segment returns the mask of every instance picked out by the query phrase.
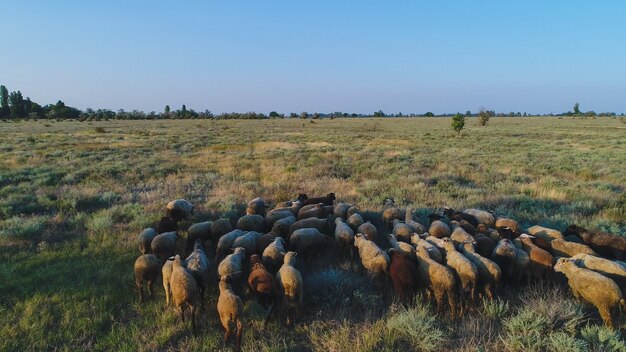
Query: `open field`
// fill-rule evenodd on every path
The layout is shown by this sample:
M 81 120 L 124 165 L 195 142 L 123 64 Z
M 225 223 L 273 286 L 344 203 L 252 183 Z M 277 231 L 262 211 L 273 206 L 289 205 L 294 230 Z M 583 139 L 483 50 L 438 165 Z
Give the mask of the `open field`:
M 224 121 L 203 120 L 67 122 L 48 121 L 0 123 L 0 252 L 0 351 L 57 350 L 222 350 L 222 330 L 215 311 L 217 288 L 211 290 L 207 310 L 201 314 L 200 334 L 194 338 L 170 309 L 164 310 L 163 290 L 159 284 L 157 298 L 140 307 L 134 288 L 133 263 L 139 254 L 135 237 L 144 227 L 155 226 L 168 200 L 185 197 L 196 205 L 194 222 L 243 215 L 247 201 L 259 195 L 273 203 L 295 197 L 301 191 L 313 196 L 335 191 L 338 198 L 356 204 L 376 221 L 384 198 L 393 196 L 400 205 L 415 207 L 422 218 L 441 206 L 483 208 L 518 220 L 523 227 L 538 224 L 563 230 L 570 222 L 626 236 L 626 126 L 617 119 L 493 118 L 486 127 L 480 127 L 475 119 L 468 119 L 461 138 L 456 138 L 448 118 L 384 119 Z M 420 303 L 408 311 L 385 303 L 367 280 L 329 253 L 303 269 L 305 285 L 304 311 L 296 327 L 288 330 L 274 318 L 264 332 L 258 306 L 247 302 L 243 349 L 247 351 L 320 350 L 328 351 L 421 349 L 448 350 L 549 350 L 553 351 L 626 350 L 620 335 L 626 331 L 626 312 L 622 313 L 616 333 L 603 328 L 595 310 L 574 300 L 568 288 L 560 285 L 534 285 L 504 292 L 501 300 L 485 304 L 457 322 L 435 315 L 433 307 Z

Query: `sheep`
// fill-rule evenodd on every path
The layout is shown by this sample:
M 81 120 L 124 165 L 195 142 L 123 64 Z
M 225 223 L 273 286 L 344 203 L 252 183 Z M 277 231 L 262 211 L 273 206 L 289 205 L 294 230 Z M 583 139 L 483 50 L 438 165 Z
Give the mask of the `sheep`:
M 289 245 L 290 249 L 294 250 L 299 253 L 302 254 L 308 253 L 311 248 L 318 245 L 322 243 L 329 237 L 314 228 L 304 228 L 296 230 L 292 233 L 289 239 Z
M 442 217 L 437 214 L 432 213 L 428 217 L 431 221 L 431 223 L 428 230 L 429 234 L 435 237 L 440 238 L 447 237 L 451 235 L 451 230 L 449 226 L 445 222 L 441 221 Z
M 256 253 L 250 257 L 250 273 L 248 277 L 248 284 L 252 293 L 257 299 L 260 305 L 267 310 L 267 315 L 264 321 L 264 326 L 266 326 L 276 299 L 279 295 L 278 286 L 275 277 L 266 268 L 262 263 L 261 259 Z
M 301 208 L 301 204 L 299 203 L 295 203 L 291 206 L 287 207 L 278 207 L 271 210 L 267 212 L 266 217 L 267 217 L 276 213 L 286 212 L 290 212 L 293 216 L 297 216 L 298 213 Z
M 361 233 L 369 240 L 376 242 L 378 236 L 377 235 L 377 230 L 376 226 L 371 223 L 370 221 L 367 221 L 358 226 L 355 232 L 357 233 Z
M 244 215 L 237 221 L 236 228 L 241 230 L 248 231 L 264 232 L 266 227 L 265 223 L 265 219 L 262 215 L 254 214 L 252 215 Z
M 423 233 L 427 232 L 427 230 L 425 226 L 418 222 L 414 220 L 412 210 L 409 208 L 407 208 L 405 214 L 405 224 L 411 228 L 411 232 L 416 233 Z
M 190 226 L 187 232 L 186 244 L 185 249 L 188 254 L 191 251 L 197 239 L 204 241 L 209 240 L 211 236 L 211 229 L 212 221 L 207 221 L 205 222 L 197 223 Z
M 415 249 L 411 244 L 404 242 L 399 242 L 395 234 L 391 233 L 392 234 L 388 234 L 388 238 L 390 245 L 390 247 L 404 254 L 410 259 L 415 259 Z
M 479 254 L 475 251 L 474 242 L 465 242 L 462 248 L 462 252 L 465 256 L 468 259 L 475 265 L 478 274 L 477 283 L 477 287 L 483 296 L 485 296 L 489 299 L 492 299 L 497 291 L 501 278 L 502 273 L 500 267 L 493 261 Z
M 554 256 L 565 257 L 570 257 L 577 254 L 584 254 L 597 255 L 593 250 L 586 245 L 567 241 L 563 239 L 555 239 L 550 242 L 551 249 Z
M 162 217 L 157 225 L 157 234 L 161 234 L 162 233 L 178 231 L 178 226 L 177 221 L 169 217 Z
M 443 263 L 443 257 L 439 249 L 429 242 L 424 239 L 420 238 L 421 237 L 417 234 L 413 234 L 411 237 L 411 242 L 417 250 L 417 246 L 421 246 L 426 247 L 429 253 L 430 257 L 434 260 L 439 263 Z
M 316 228 L 321 232 L 326 233 L 331 227 L 331 219 L 329 218 L 325 219 L 309 218 L 294 222 L 289 228 L 289 236 L 295 231 L 299 229 L 306 228 Z
M 177 232 L 167 232 L 155 236 L 151 243 L 151 249 L 153 254 L 157 256 L 160 260 L 164 262 L 168 258 L 175 254 L 176 246 L 176 240 L 180 237 Z
M 176 222 L 187 219 L 189 216 L 193 215 L 194 205 L 188 201 L 184 199 L 176 199 L 178 200 L 170 201 L 166 206 L 166 217 L 173 218 Z
M 303 281 L 300 272 L 295 268 L 295 264 L 297 253 L 290 251 L 284 255 L 284 262 L 280 269 L 276 275 L 278 285 L 282 292 L 284 306 L 287 308 L 287 325 L 292 325 L 302 302 L 303 294 Z
M 491 228 L 495 227 L 495 218 L 493 214 L 483 210 L 470 208 L 462 211 L 465 214 L 467 214 L 472 216 L 476 219 L 478 223 L 481 223 Z
M 554 260 L 552 255 L 547 251 L 539 247 L 532 242 L 531 236 L 525 233 L 519 236 L 524 250 L 528 253 L 530 260 L 530 266 L 529 264 L 531 278 L 536 279 L 550 279 L 553 275 L 552 267 Z
M 488 237 L 494 241 L 496 242 L 502 239 L 498 231 L 493 229 L 489 228 L 483 224 L 479 224 L 476 228 L 477 228 L 477 233 L 480 233 Z
M 511 240 L 507 239 L 501 239 L 497 244 L 493 251 L 491 255 L 491 259 L 501 268 L 503 279 L 512 280 L 514 274 L 516 259 L 516 251 L 515 246 Z
M 236 350 L 240 350 L 241 340 L 243 325 L 241 318 L 243 315 L 243 303 L 241 299 L 234 291 L 232 287 L 232 280 L 228 275 L 221 278 L 219 285 L 219 290 L 220 292 L 217 304 L 217 309 L 221 324 L 225 330 L 224 343 L 227 343 L 234 329 L 236 328 Z
M 356 206 L 355 207 L 354 205 L 349 208 L 348 208 L 346 216 L 349 217 L 357 213 L 361 213 L 360 209 Z
M 472 226 L 477 227 L 479 224 L 479 222 L 475 216 L 458 211 L 456 211 L 453 209 L 448 207 L 444 207 L 442 212 L 445 215 L 451 220 L 456 220 L 460 222 L 461 222 L 461 219 L 466 221 L 470 223 Z
M 306 205 L 322 203 L 324 205 L 328 206 L 332 206 L 335 200 L 336 200 L 335 193 L 328 193 L 325 197 L 309 198 L 302 203 L 302 206 L 306 206 Z
M 275 238 L 281 237 L 278 234 L 273 231 L 271 231 L 259 237 L 257 244 L 256 253 L 260 253 L 262 254 L 267 247 L 272 243 L 274 242 Z
M 389 273 L 395 293 L 401 301 L 412 303 L 415 293 L 416 285 L 416 273 L 417 269 L 413 259 L 412 261 L 405 253 L 396 250 L 392 248 L 388 252 L 390 259 Z M 416 255 L 412 253 L 413 257 Z
M 377 275 L 388 273 L 388 270 L 390 262 L 389 256 L 372 241 L 365 238 L 363 234 L 357 233 L 355 236 L 354 245 L 358 250 L 362 266 L 372 274 Z
M 194 251 L 186 258 L 186 265 L 187 269 L 195 279 L 200 290 L 201 304 L 204 305 L 204 293 L 208 287 L 210 276 L 209 261 L 203 247 L 201 239 L 197 239 L 194 245 Z
M 259 239 L 263 234 L 263 233 L 252 231 L 250 231 L 245 234 L 236 238 L 232 245 L 233 248 L 241 247 L 244 248 L 248 256 L 250 256 L 256 252 L 257 248 L 257 243 Z
M 581 253 L 575 255 L 570 258 L 577 266 L 597 272 L 614 280 L 618 285 L 622 291 L 623 294 L 626 294 L 626 267 L 614 261 L 588 254 Z
M 514 242 L 516 251 L 515 276 L 515 281 L 520 284 L 525 276 L 529 284 L 531 277 L 529 272 L 530 264 L 530 259 L 529 255 L 523 248 L 521 241 L 518 237 Z
M 297 219 L 300 220 L 308 218 L 325 218 L 333 212 L 332 206 L 323 206 L 321 203 L 302 207 L 298 213 Z
M 626 237 L 616 235 L 596 230 L 588 230 L 579 226 L 571 224 L 565 231 L 565 235 L 574 235 L 580 237 L 584 243 L 590 246 L 596 252 L 604 256 L 622 261 L 626 258 Z
M 478 275 L 477 267 L 466 257 L 461 253 L 457 251 L 453 241 L 449 238 L 444 238 L 443 241 L 446 252 L 446 264 L 448 268 L 450 268 L 454 275 L 458 284 L 457 288 L 458 296 L 465 302 L 462 305 L 461 311 L 463 311 L 468 302 L 475 300 L 475 292 Z
M 139 234 L 138 238 L 139 248 L 141 253 L 143 254 L 147 254 L 151 253 L 151 243 L 153 239 L 157 236 L 157 232 L 152 228 L 146 228 Z
M 169 257 L 161 269 L 162 275 L 162 281 L 165 293 L 166 299 L 166 306 L 169 306 L 171 298 L 171 276 L 173 268 L 173 264 L 175 257 Z
M 517 221 L 514 220 L 509 218 L 501 217 L 497 217 L 495 221 L 495 226 L 496 230 L 497 230 L 501 228 L 507 228 L 511 230 L 515 236 L 519 235 L 520 227 Z
M 452 221 L 451 222 L 452 232 L 450 236 L 450 240 L 451 239 L 457 244 L 462 244 L 469 241 L 470 242 L 474 241 L 474 237 L 473 237 L 463 229 L 458 221 L 454 220 Z
M 267 228 L 271 228 L 278 220 L 291 217 L 294 217 L 294 214 L 290 211 L 280 211 L 276 212 L 268 213 L 265 219 L 266 225 Z
M 555 239 L 564 239 L 564 237 L 560 231 L 552 229 L 537 225 L 527 228 L 527 230 L 524 232 L 535 237 L 545 239 L 548 243 Z
M 276 221 L 273 226 L 272 228 L 272 232 L 274 232 L 278 235 L 284 238 L 288 236 L 290 232 L 290 227 L 296 222 L 296 218 L 293 216 L 285 218 Z
M 227 233 L 232 232 L 233 228 L 229 220 L 225 218 L 219 218 L 212 222 L 210 228 L 210 239 L 216 244 L 220 237 Z
M 196 333 L 196 319 L 198 304 L 200 300 L 198 286 L 193 276 L 185 267 L 179 255 L 176 255 L 173 263 L 172 272 L 170 280 L 171 296 L 174 306 L 178 314 L 184 323 L 185 319 L 185 308 L 188 307 L 189 309 L 193 332 Z
M 216 251 L 215 259 L 216 263 L 219 263 L 230 249 L 231 249 L 234 242 L 238 237 L 242 236 L 247 232 L 237 229 L 235 229 L 221 236 L 218 241 Z
M 296 199 L 289 201 L 282 202 L 277 204 L 276 208 L 283 207 L 290 207 L 294 205 L 294 203 L 296 203 L 300 204 L 307 200 L 308 198 L 307 194 L 299 193 L 298 197 Z
M 500 227 L 496 230 L 501 238 L 505 238 L 510 240 L 514 239 L 517 236 L 509 227 L 503 226 L 501 227 Z
M 152 254 L 143 254 L 137 258 L 134 264 L 135 283 L 139 293 L 139 301 L 144 302 L 143 286 L 143 282 L 147 280 L 147 289 L 151 298 L 154 297 L 154 293 L 153 286 L 158 277 L 160 266 L 158 258 Z
M 350 255 L 350 262 L 352 263 L 354 259 L 354 253 L 355 249 L 353 245 L 354 241 L 354 231 L 350 227 L 341 217 L 337 217 L 335 221 L 335 240 L 339 248 L 345 251 L 348 251 Z
M 424 239 L 429 243 L 435 247 L 442 255 L 443 258 L 445 258 L 446 253 L 442 239 L 432 236 L 426 234 L 429 234 L 427 233 L 423 235 L 427 235 Z
M 348 215 L 348 210 L 351 206 L 350 204 L 341 202 L 336 204 L 333 209 L 333 215 L 337 217 L 343 218 L 344 220 L 347 219 Z
M 584 300 L 594 305 L 598 311 L 605 325 L 612 329 L 613 327 L 611 312 L 620 306 L 622 309 L 626 309 L 626 303 L 618 286 L 613 280 L 593 271 L 586 269 L 577 267 L 573 261 L 565 258 L 560 258 L 554 266 L 554 270 L 563 274 L 567 277 L 569 285 L 575 298 Z
M 399 208 L 395 204 L 395 200 L 392 198 L 386 198 L 383 203 L 383 211 L 382 216 L 383 222 L 387 227 L 391 229 L 393 225 L 393 220 L 397 219 L 398 220 L 405 220 L 405 211 Z
M 259 197 L 257 197 L 247 203 L 246 211 L 246 215 L 256 215 L 265 216 L 268 207 L 265 203 L 264 199 Z
M 358 228 L 358 227 L 365 223 L 363 218 L 360 213 L 355 213 L 348 217 L 346 221 L 350 226 L 355 232 Z
M 447 295 L 451 316 L 454 319 L 456 312 L 456 299 L 455 287 L 456 283 L 454 275 L 450 269 L 443 265 L 431 259 L 427 248 L 422 246 L 418 246 L 416 253 L 418 259 L 417 274 L 419 284 L 423 284 L 430 297 L 434 295 L 437 305 L 437 311 L 442 313 L 444 306 L 444 299 Z
M 284 256 L 286 252 L 285 247 L 285 241 L 282 237 L 278 237 L 262 252 L 262 260 L 265 267 L 272 272 L 276 272 L 284 262 Z
M 492 239 L 486 235 L 481 233 L 477 233 L 474 239 L 476 243 L 476 252 L 482 256 L 486 258 L 490 258 L 492 253 L 496 246 L 497 242 Z
M 410 242 L 410 238 L 413 232 L 411 228 L 407 225 L 401 221 L 397 219 L 393 219 L 393 228 L 392 232 L 396 237 L 402 241 L 406 242 Z
M 231 276 L 232 279 L 236 279 L 240 277 L 243 270 L 243 262 L 245 258 L 246 252 L 245 248 L 239 247 L 235 248 L 233 253 L 227 256 L 219 263 L 217 272 L 220 278 L 226 276 Z

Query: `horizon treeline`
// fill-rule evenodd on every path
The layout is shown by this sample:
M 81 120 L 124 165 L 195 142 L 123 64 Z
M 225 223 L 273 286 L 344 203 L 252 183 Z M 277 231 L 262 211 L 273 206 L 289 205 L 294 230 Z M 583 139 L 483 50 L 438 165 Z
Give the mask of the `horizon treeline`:
M 243 113 L 235 112 L 215 114 L 208 110 L 198 112 L 192 109 L 187 109 L 184 104 L 178 109 L 172 111 L 167 104 L 162 112 L 153 111 L 146 113 L 139 110 L 126 111 L 122 109 L 115 111 L 108 109 L 96 109 L 89 108 L 82 110 L 66 105 L 63 101 L 59 100 L 54 104 L 41 105 L 33 101 L 28 97 L 24 98 L 20 90 L 9 92 L 5 85 L 0 85 L 0 120 L 39 119 L 47 119 L 64 120 L 68 119 L 81 121 L 90 120 L 104 120 L 115 119 L 138 120 L 179 119 L 262 119 L 285 118 L 316 119 L 320 118 L 397 117 L 453 117 L 456 113 L 435 114 L 431 112 L 402 114 L 402 112 L 389 114 L 380 110 L 370 114 L 340 112 L 336 111 L 330 113 L 306 112 L 283 114 L 273 111 L 267 114 L 249 111 Z M 466 111 L 464 115 L 468 117 L 478 117 L 480 113 L 485 113 L 492 117 L 560 116 L 600 117 L 605 116 L 610 117 L 618 115 L 614 112 L 605 112 L 597 113 L 593 111 L 581 112 L 577 102 L 573 110 L 557 114 L 532 114 L 525 112 L 497 112 L 493 110 L 485 110 L 481 106 L 481 112 Z

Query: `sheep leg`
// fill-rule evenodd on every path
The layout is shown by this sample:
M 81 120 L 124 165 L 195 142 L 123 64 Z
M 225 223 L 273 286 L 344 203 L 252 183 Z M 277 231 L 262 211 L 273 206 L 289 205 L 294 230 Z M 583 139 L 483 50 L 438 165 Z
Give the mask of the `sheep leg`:
M 168 284 L 165 288 L 166 302 L 166 307 L 170 305 L 170 288 Z
M 239 351 L 241 350 L 241 339 L 243 327 L 241 320 L 240 321 L 238 318 L 236 326 L 237 325 L 236 344 L 236 350 Z
M 455 319 L 455 315 L 457 304 L 456 298 L 454 293 L 451 289 L 447 294 L 448 294 L 448 303 L 450 306 L 451 314 L 451 318 L 454 319 Z
M 443 307 L 444 301 L 443 303 L 444 296 L 444 292 L 439 290 L 435 291 L 434 292 L 437 308 L 437 312 L 439 313 L 443 311 Z
M 154 284 L 153 280 L 149 280 L 151 281 L 148 281 L 148 292 L 149 294 L 151 299 L 155 298 L 154 297 L 153 284 Z
M 274 302 L 272 301 L 269 306 L 268 310 L 264 323 L 264 328 L 266 328 L 274 306 Z
M 484 292 L 488 299 L 491 300 L 493 299 L 493 284 L 491 283 L 487 283 L 489 284 L 485 284 L 484 288 Z
M 192 331 L 195 336 L 197 332 L 196 327 L 196 319 L 197 309 L 195 305 L 191 305 L 193 306 L 190 306 L 190 316 L 192 327 Z
M 231 333 L 231 327 L 229 322 L 225 327 L 224 342 L 225 343 L 227 343 L 230 337 Z
M 597 307 L 601 317 L 604 323 L 609 329 L 613 329 L 613 324 L 610 310 L 606 307 Z
M 137 281 L 136 279 L 136 286 L 138 290 L 139 294 L 139 301 L 141 304 L 144 300 L 142 282 L 139 278 Z

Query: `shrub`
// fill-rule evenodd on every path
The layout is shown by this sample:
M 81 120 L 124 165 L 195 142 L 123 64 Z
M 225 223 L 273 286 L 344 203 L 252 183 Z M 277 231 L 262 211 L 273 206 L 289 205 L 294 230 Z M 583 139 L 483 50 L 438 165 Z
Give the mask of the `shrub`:
M 484 316 L 491 319 L 495 320 L 499 320 L 503 318 L 509 311 L 509 303 L 499 298 L 493 300 L 483 299 L 483 306 Z
M 551 352 L 584 352 L 589 350 L 588 344 L 583 340 L 575 338 L 575 337 L 563 332 L 557 332 L 550 335 L 548 339 L 547 350 Z
M 620 337 L 619 333 L 604 326 L 592 325 L 586 325 L 580 332 L 582 337 L 589 345 L 590 351 L 617 352 L 626 352 L 626 344 Z
M 481 107 L 479 113 L 478 112 L 479 122 L 481 126 L 485 126 L 489 120 L 490 119 L 490 115 L 488 111 L 486 111 L 484 107 Z
M 415 307 L 408 309 L 402 309 L 392 314 L 387 320 L 386 327 L 392 335 L 408 340 L 415 349 L 423 351 L 430 351 L 439 350 L 444 340 L 445 333 L 437 327 L 435 315 L 429 310 L 427 305 L 417 303 Z
M 0 222 L 0 238 L 16 239 L 21 240 L 37 240 L 43 233 L 46 228 L 48 217 L 40 216 L 24 217 L 14 216 L 4 221 Z
M 452 120 L 451 125 L 454 131 L 457 132 L 457 136 L 460 136 L 460 134 L 465 124 L 465 116 L 462 114 L 458 113 L 453 116 Z
M 505 336 L 500 338 L 508 351 L 538 351 L 543 349 L 544 345 L 544 338 L 543 334 L 547 331 L 549 325 L 546 318 L 537 314 L 532 308 L 524 308 L 520 313 L 504 321 Z

